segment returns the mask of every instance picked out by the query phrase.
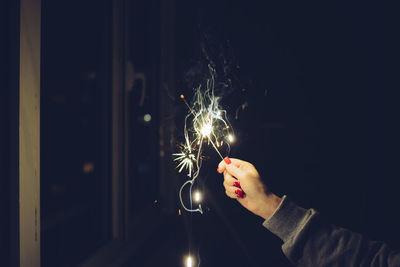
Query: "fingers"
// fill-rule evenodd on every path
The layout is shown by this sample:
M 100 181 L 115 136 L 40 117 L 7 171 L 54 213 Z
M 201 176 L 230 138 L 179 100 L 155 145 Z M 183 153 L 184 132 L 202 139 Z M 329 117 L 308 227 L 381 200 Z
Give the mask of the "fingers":
M 245 173 L 244 171 L 232 164 L 228 165 L 226 165 L 225 170 L 233 176 L 239 180 L 244 178 L 246 174 Z
M 225 188 L 232 186 L 234 186 L 236 182 L 237 183 L 238 183 L 237 179 L 236 179 L 228 173 L 225 173 L 224 176 L 224 180 L 223 184 Z
M 243 190 L 234 186 L 225 186 L 225 192 L 228 197 L 235 199 L 239 199 L 244 198 L 244 194 Z
M 231 159 L 227 157 L 219 163 L 217 170 L 220 173 L 224 173 L 224 185 L 226 193 L 230 198 L 238 199 L 242 199 L 246 196 L 240 185 L 240 180 L 245 179 L 246 173 L 246 169 L 248 166 L 252 166 L 250 163 L 234 158 Z
M 237 199 L 238 197 L 238 196 L 233 189 L 229 187 L 228 189 L 225 189 L 225 192 L 227 196 L 233 199 Z
M 243 190 L 242 190 L 238 188 L 233 186 L 229 186 L 231 187 L 225 188 L 225 192 L 228 197 L 235 199 L 240 199 L 244 198 L 244 194 Z
M 217 168 L 217 172 L 219 173 L 223 173 L 225 170 L 225 166 L 226 166 L 224 162 L 224 160 L 222 160 L 219 164 Z
M 247 164 L 248 164 L 248 162 L 240 160 L 241 159 L 231 158 L 226 157 L 226 158 L 219 163 L 217 170 L 217 172 L 222 173 L 226 170 L 226 166 L 229 165 L 233 165 L 238 168 L 240 168 Z
M 232 176 L 228 173 L 226 172 L 224 175 L 224 182 L 223 184 L 225 188 L 226 194 L 228 196 L 233 199 L 242 198 L 244 197 L 244 193 L 242 189 L 240 187 L 240 183 Z

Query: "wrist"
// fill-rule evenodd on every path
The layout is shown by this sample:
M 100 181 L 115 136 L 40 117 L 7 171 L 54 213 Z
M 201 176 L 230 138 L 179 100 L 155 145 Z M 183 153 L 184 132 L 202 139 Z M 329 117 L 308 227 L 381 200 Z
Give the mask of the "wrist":
M 281 198 L 276 195 L 272 193 L 268 193 L 265 197 L 261 202 L 257 214 L 258 215 L 264 219 L 266 220 L 270 218 L 275 212 L 279 206 L 282 200 L 282 198 Z

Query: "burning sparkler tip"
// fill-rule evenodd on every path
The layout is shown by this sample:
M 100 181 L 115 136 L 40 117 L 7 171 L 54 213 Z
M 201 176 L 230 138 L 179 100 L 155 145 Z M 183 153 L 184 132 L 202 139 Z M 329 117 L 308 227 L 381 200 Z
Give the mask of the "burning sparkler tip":
M 181 94 L 180 97 L 182 99 L 184 99 L 185 98 L 183 94 Z
M 213 129 L 212 125 L 208 123 L 209 124 L 204 124 L 201 129 L 200 131 L 203 136 L 209 136 L 211 133 Z

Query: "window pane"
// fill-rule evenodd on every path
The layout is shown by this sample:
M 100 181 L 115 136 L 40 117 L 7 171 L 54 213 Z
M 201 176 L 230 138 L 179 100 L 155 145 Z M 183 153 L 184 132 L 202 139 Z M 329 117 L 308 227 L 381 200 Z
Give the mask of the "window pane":
M 127 39 L 129 40 L 128 53 L 127 80 L 134 79 L 131 84 L 126 85 L 130 88 L 128 110 L 128 137 L 129 141 L 128 162 L 129 169 L 128 176 L 130 189 L 129 193 L 130 197 L 129 204 L 131 217 L 135 217 L 143 211 L 154 205 L 154 201 L 158 198 L 159 175 L 158 170 L 159 159 L 158 134 L 159 123 L 158 108 L 159 79 L 158 75 L 159 59 L 159 22 L 158 13 L 153 11 L 158 7 L 154 1 L 132 1 L 129 5 L 127 28 Z M 133 220 L 137 222 L 141 218 Z
M 41 110 L 41 170 L 42 266 L 72 266 L 84 260 L 111 239 L 110 214 L 110 132 L 109 128 L 111 95 L 109 75 L 110 62 L 108 20 L 111 9 L 106 5 L 106 1 L 43 1 L 42 48 L 42 87 Z

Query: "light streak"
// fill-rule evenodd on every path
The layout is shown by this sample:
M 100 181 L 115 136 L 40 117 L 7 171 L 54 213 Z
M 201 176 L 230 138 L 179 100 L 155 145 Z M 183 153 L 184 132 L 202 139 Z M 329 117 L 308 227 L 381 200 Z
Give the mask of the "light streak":
M 184 129 L 184 134 L 185 142 L 180 145 L 180 152 L 172 154 L 177 162 L 178 173 L 184 170 L 188 171 L 187 176 L 191 178 L 185 182 L 181 187 L 179 191 L 180 202 L 185 210 L 189 212 L 198 212 L 203 213 L 201 204 L 198 204 L 198 208 L 193 208 L 192 197 L 192 188 L 200 172 L 202 161 L 203 145 L 205 144 L 213 148 L 222 160 L 224 158 L 219 150 L 225 145 L 226 149 L 226 154 L 229 154 L 230 148 L 230 142 L 234 142 L 232 128 L 227 118 L 227 112 L 219 106 L 220 97 L 216 96 L 214 92 L 215 82 L 215 70 L 208 64 L 210 76 L 204 84 L 200 84 L 197 88 L 194 88 L 194 97 L 190 106 L 185 97 L 182 93 L 180 97 L 188 108 L 189 111 L 185 118 Z M 189 184 L 190 208 L 186 207 L 182 198 L 182 190 Z M 230 141 L 228 142 L 223 142 L 224 139 Z

